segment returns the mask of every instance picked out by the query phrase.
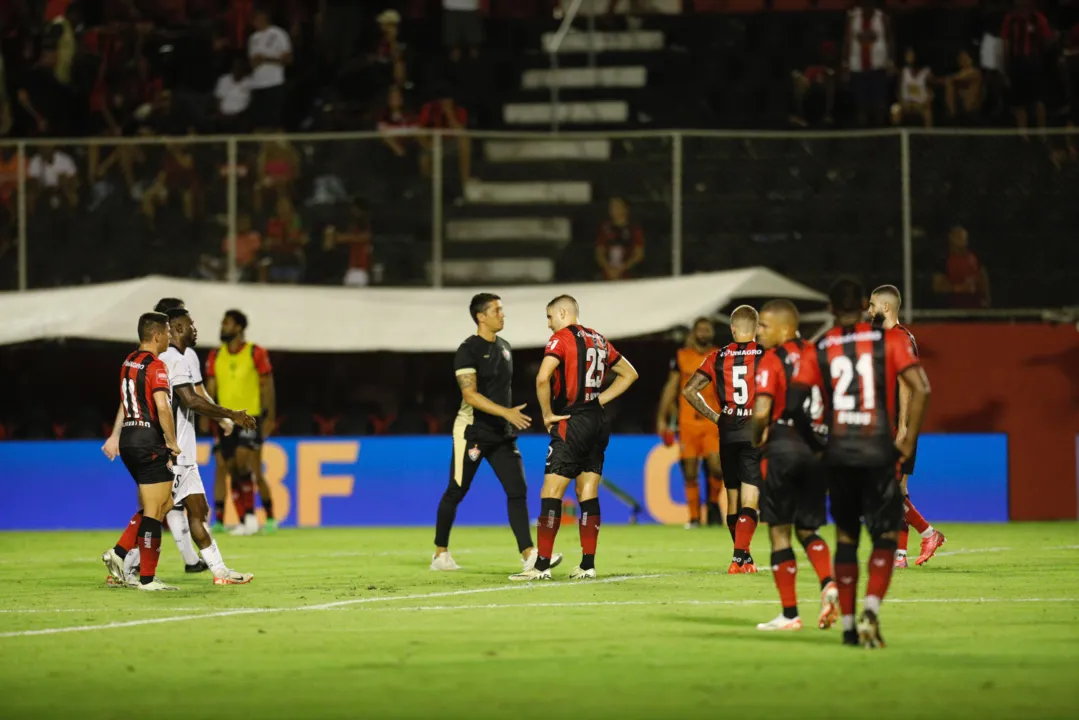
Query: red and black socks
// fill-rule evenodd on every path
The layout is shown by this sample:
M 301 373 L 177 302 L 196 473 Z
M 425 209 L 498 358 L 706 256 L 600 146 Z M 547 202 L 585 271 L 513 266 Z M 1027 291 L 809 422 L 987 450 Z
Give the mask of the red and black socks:
M 852 544 L 838 543 L 835 558 L 835 575 L 838 587 L 841 616 L 841 624 L 844 634 L 844 641 L 849 642 L 849 633 L 854 633 L 854 638 L 856 643 L 855 616 L 858 573 L 857 545 Z
M 865 608 L 879 615 L 881 603 L 888 590 L 894 569 L 894 557 L 896 549 L 896 541 L 882 538 L 874 541 L 874 548 L 870 556 L 868 567 L 868 581 Z
M 783 550 L 771 552 L 771 563 L 774 581 L 781 600 L 784 617 L 792 620 L 798 617 L 796 585 L 797 573 L 797 564 L 794 553 L 791 547 Z
M 726 514 L 726 523 L 732 539 L 732 543 L 736 541 L 736 529 L 738 522 L 738 513 Z
M 542 498 L 541 503 L 541 511 L 537 525 L 537 558 L 535 570 L 544 571 L 549 569 L 555 541 L 561 523 L 562 507 L 562 501 L 557 498 Z
M 594 569 L 595 565 L 595 557 L 600 525 L 600 505 L 598 497 L 590 500 L 580 501 L 580 522 L 579 527 L 582 552 L 582 560 L 580 564 L 581 569 L 585 570 Z
M 154 580 L 160 556 L 162 533 L 162 525 L 160 521 L 144 515 L 139 523 L 138 534 L 138 546 L 140 550 L 140 584 L 148 584 Z
M 737 517 L 737 521 L 735 530 L 734 561 L 740 565 L 748 561 L 750 556 L 750 544 L 758 523 L 758 510 L 743 506 Z
M 822 589 L 833 581 L 831 556 L 828 544 L 817 534 L 816 533 L 800 539 L 807 556 L 817 575 Z
M 142 509 L 134 514 L 114 547 L 114 551 L 120 558 L 124 558 L 135 546 L 139 534 L 140 524 L 143 518 Z

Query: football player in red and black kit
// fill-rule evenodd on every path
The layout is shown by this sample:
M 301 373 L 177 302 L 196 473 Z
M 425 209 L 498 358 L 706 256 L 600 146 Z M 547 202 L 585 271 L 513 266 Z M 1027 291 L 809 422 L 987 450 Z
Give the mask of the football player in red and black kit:
M 172 506 L 172 489 L 174 478 L 171 466 L 172 458 L 181 454 L 177 442 L 170 398 L 171 391 L 166 366 L 157 356 L 168 348 L 170 339 L 169 322 L 166 314 L 144 313 L 138 321 L 139 348 L 128 356 L 122 365 L 120 388 L 123 413 L 122 427 L 119 439 L 119 454 L 125 466 L 137 484 L 143 513 L 137 529 L 138 545 L 141 551 L 139 590 L 153 591 L 177 589 L 156 579 L 155 574 L 160 555 L 163 519 Z
M 931 526 L 911 503 L 908 488 L 908 478 L 915 472 L 916 448 L 913 454 L 899 466 L 900 482 L 904 502 L 905 522 L 900 531 L 895 561 L 896 568 L 908 568 L 907 551 L 909 526 L 914 526 L 922 538 L 919 557 L 915 561 L 916 566 L 925 564 L 945 542 L 945 535 Z M 874 290 L 870 298 L 868 313 L 872 323 L 887 330 L 897 328 L 908 336 L 914 355 L 918 356 L 918 348 L 913 334 L 898 321 L 898 313 L 901 306 L 901 296 L 896 286 L 884 285 Z M 905 436 L 910 395 L 910 391 L 900 378 L 896 422 L 898 439 Z
M 600 508 L 598 494 L 611 427 L 603 407 L 625 392 L 638 378 L 637 372 L 604 336 L 578 323 L 579 307 L 574 298 L 563 294 L 547 305 L 548 326 L 554 333 L 547 345 L 537 378 L 537 393 L 544 424 L 551 437 L 546 463 L 537 531 L 537 559 L 533 568 L 512 576 L 511 580 L 543 580 L 551 578 L 550 568 L 555 539 L 561 523 L 562 499 L 571 481 L 576 480 L 582 562 L 570 574 L 570 579 L 591 579 L 596 577 L 595 556 L 600 524 Z M 604 391 L 603 386 L 608 370 L 616 376 Z
M 721 466 L 727 489 L 727 524 L 734 543 L 734 555 L 728 570 L 729 574 L 756 573 L 757 569 L 750 554 L 750 544 L 758 522 L 760 487 L 761 483 L 760 450 L 753 446 L 749 421 L 753 411 L 757 366 L 764 351 L 755 340 L 758 321 L 757 310 L 743 304 L 731 314 L 730 328 L 735 341 L 710 353 L 698 370 L 684 386 L 683 395 L 696 411 L 719 426 Z M 714 411 L 699 393 L 710 385 L 714 388 L 714 404 L 721 412 Z
M 801 630 L 796 591 L 797 563 L 791 545 L 792 525 L 820 581 L 821 599 L 818 628 L 829 629 L 838 617 L 838 588 L 832 577 L 831 556 L 828 546 L 816 531 L 826 523 L 827 478 L 815 454 L 823 449 L 827 430 L 823 423 L 823 401 L 818 387 L 813 387 L 805 409 L 813 422 L 813 447 L 801 437 L 794 425 L 786 403 L 791 378 L 802 352 L 813 352 L 812 346 L 797 336 L 799 313 L 791 301 L 782 299 L 768 302 L 761 309 L 757 339 L 766 350 L 758 366 L 754 412 L 751 422 L 754 446 L 764 448 L 764 481 L 761 493 L 761 521 L 769 525 L 773 576 L 782 604 L 782 613 L 771 621 L 757 625 L 758 631 Z
M 879 623 L 880 606 L 891 580 L 898 533 L 903 522 L 903 504 L 896 471 L 896 461 L 906 461 L 913 453 L 928 404 L 929 386 L 908 338 L 900 329 L 884 330 L 862 320 L 867 305 L 861 283 L 844 277 L 833 285 L 828 295 L 836 324 L 813 347 L 800 355 L 786 403 L 803 438 L 812 437 L 811 421 L 802 406 L 815 385 L 822 389 L 830 435 L 824 457 L 829 484 L 832 514 L 837 530 L 835 573 L 838 583 L 844 644 L 876 648 L 884 646 Z M 863 519 L 874 545 L 868 564 L 868 581 L 864 612 L 854 624 L 858 575 L 857 549 Z M 894 427 L 900 376 L 911 390 L 906 436 L 896 440 Z

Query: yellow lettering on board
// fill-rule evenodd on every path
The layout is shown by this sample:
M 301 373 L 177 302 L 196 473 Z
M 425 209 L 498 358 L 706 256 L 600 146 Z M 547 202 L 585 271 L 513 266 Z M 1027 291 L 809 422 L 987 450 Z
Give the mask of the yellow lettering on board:
M 358 458 L 359 448 L 359 441 L 347 441 L 345 442 L 301 442 L 297 444 L 298 525 L 302 527 L 320 526 L 321 522 L 321 504 L 323 497 L 349 497 L 352 493 L 354 479 L 353 475 L 322 475 L 322 464 L 354 464 Z

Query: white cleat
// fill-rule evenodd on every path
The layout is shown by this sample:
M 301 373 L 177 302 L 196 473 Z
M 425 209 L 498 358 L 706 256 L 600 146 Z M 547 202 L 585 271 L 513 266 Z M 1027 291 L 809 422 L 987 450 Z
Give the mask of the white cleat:
M 116 580 L 112 575 L 106 576 L 106 585 L 111 588 L 134 588 L 140 583 L 139 574 L 129 574 L 123 582 Z
M 538 551 L 534 548 L 533 548 L 527 560 L 522 559 L 522 572 L 527 572 L 534 569 L 536 562 L 538 559 Z M 550 568 L 556 567 L 563 561 L 563 555 L 559 553 L 555 553 L 550 560 Z
M 167 585 L 155 577 L 154 580 L 147 584 L 140 583 L 136 586 L 138 590 L 147 592 L 158 591 L 173 591 L 179 589 L 175 586 Z
M 585 570 L 578 566 L 570 573 L 569 578 L 574 580 L 593 579 L 597 578 L 596 570 L 593 568 Z
M 551 580 L 552 577 L 549 569 L 541 571 L 534 568 L 508 577 L 512 581 L 522 581 Z
M 110 548 L 106 552 L 102 554 L 101 558 L 116 586 L 123 586 L 125 583 L 124 560 L 117 555 L 114 548 Z
M 768 623 L 761 623 L 756 626 L 758 631 L 796 631 L 802 629 L 802 623 L 799 617 L 788 619 L 782 613 Z
M 822 590 L 821 601 L 821 608 L 818 621 L 818 628 L 824 630 L 831 628 L 839 617 L 838 588 L 835 582 L 831 582 Z
M 460 569 L 448 550 L 439 554 L 435 554 L 432 558 L 430 566 L 430 570 L 435 571 L 455 571 Z
M 241 573 L 227 568 L 219 574 L 215 573 L 213 580 L 213 585 L 238 585 L 250 583 L 254 576 L 250 573 Z

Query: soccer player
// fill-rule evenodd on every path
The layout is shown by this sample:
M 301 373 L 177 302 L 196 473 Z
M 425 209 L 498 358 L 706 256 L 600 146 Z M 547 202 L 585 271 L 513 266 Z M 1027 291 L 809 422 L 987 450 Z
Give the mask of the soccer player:
M 684 347 L 678 350 L 671 362 L 668 380 L 663 390 L 657 414 L 657 432 L 669 446 L 673 441 L 673 434 L 668 423 L 676 397 L 678 398 L 678 434 L 689 516 L 686 529 L 699 527 L 701 523 L 699 473 L 702 461 L 706 463 L 708 474 L 707 519 L 709 525 L 720 525 L 721 509 L 718 502 L 723 489 L 718 427 L 697 412 L 681 394 L 681 390 L 714 348 L 715 329 L 711 319 L 701 317 L 696 320 Z
M 570 579 L 592 579 L 596 577 L 595 558 L 600 522 L 600 506 L 598 496 L 606 450 L 610 436 L 610 424 L 603 407 L 625 392 L 639 377 L 634 368 L 602 335 L 578 324 L 579 308 L 576 299 L 562 294 L 551 301 L 546 310 L 548 325 L 553 334 L 546 347 L 536 382 L 538 399 L 544 425 L 550 435 L 537 531 L 538 557 L 534 567 L 509 579 L 521 581 L 550 580 L 555 539 L 561 523 L 562 499 L 571 481 L 576 480 L 582 561 L 570 574 Z M 615 375 L 613 382 L 602 390 L 608 370 Z
M 200 557 L 191 537 L 188 521 L 182 506 L 178 505 L 167 513 L 165 524 L 171 534 L 185 564 L 185 573 L 191 574 L 205 571 L 210 568 Z M 118 408 L 112 432 L 101 449 L 110 462 L 119 455 L 119 442 L 124 416 L 124 409 L 122 404 Z M 184 300 L 177 298 L 162 298 L 155 306 L 154 311 L 163 314 L 171 310 L 185 307 Z M 120 560 L 124 559 L 128 551 L 134 547 L 135 537 L 131 534 L 125 534 L 113 549 Z M 143 514 L 141 507 L 133 516 L 128 526 L 133 534 Z M 199 361 L 194 349 L 189 348 L 186 353 L 188 360 L 197 366 Z M 110 558 L 107 551 L 102 557 L 107 566 L 119 566 L 115 558 Z M 196 387 L 205 397 L 206 391 L 201 385 L 202 379 L 200 373 L 196 378 Z M 113 584 L 123 584 L 123 578 L 110 575 Z M 129 569 L 134 565 L 129 561 L 126 564 Z
M 458 506 L 467 494 L 482 460 L 486 459 L 506 492 L 510 528 L 515 536 L 525 572 L 533 568 L 537 560 L 537 552 L 532 543 L 527 504 L 527 488 L 522 459 L 516 443 L 516 431 L 530 428 L 531 418 L 523 413 L 526 404 L 512 406 L 511 393 L 513 362 L 510 344 L 497 335 L 505 326 L 503 303 L 497 295 L 482 292 L 471 299 L 469 312 L 477 331 L 461 344 L 454 359 L 454 370 L 462 395 L 461 406 L 453 427 L 453 446 L 449 484 L 439 503 L 435 537 L 436 550 L 430 566 L 431 570 L 448 571 L 460 569 L 448 551 L 450 534 Z M 562 559 L 552 558 L 553 565 Z
M 750 544 L 757 525 L 761 479 L 760 450 L 752 446 L 749 420 L 753 412 L 756 370 L 763 350 L 755 340 L 758 321 L 757 310 L 744 304 L 735 309 L 731 316 L 730 325 L 734 342 L 710 353 L 683 388 L 683 396 L 700 414 L 719 426 L 722 471 L 726 484 L 728 505 L 726 521 L 734 543 L 734 554 L 727 574 L 756 573 L 757 569 L 750 553 Z M 714 411 L 701 394 L 709 385 L 713 386 L 715 403 L 721 412 Z
M 844 644 L 876 648 L 885 647 L 880 630 L 879 613 L 892 576 L 899 529 L 903 521 L 902 499 L 896 471 L 896 460 L 905 461 L 911 457 L 921 429 L 929 397 L 929 387 L 910 342 L 902 330 L 877 328 L 861 320 L 867 306 L 862 285 L 856 280 L 841 277 L 830 289 L 829 300 L 836 325 L 799 358 L 786 403 L 803 437 L 812 437 L 811 423 L 802 406 L 815 385 L 820 387 L 824 396 L 829 436 L 824 458 L 828 476 L 832 515 L 836 525 L 837 545 L 834 570 L 838 581 Z M 857 550 L 863 518 L 874 546 L 868 562 L 868 583 L 864 611 L 855 625 L 858 567 Z M 894 422 L 900 376 L 911 390 L 906 435 L 896 440 Z
M 139 348 L 126 357 L 121 369 L 120 390 L 123 413 L 122 426 L 118 443 L 118 454 L 138 486 L 140 503 L 144 511 L 125 533 L 131 535 L 132 545 L 136 540 L 143 550 L 138 589 L 144 591 L 160 591 L 177 589 L 158 580 L 155 575 L 160 553 L 162 522 L 172 506 L 172 458 L 181 454 L 175 434 L 167 369 L 158 356 L 169 346 L 169 319 L 161 313 L 145 313 L 138 319 Z
M 231 535 L 254 535 L 260 530 L 255 513 L 255 485 L 257 479 L 262 505 L 266 515 L 266 532 L 272 532 L 276 529 L 271 492 L 263 477 L 261 447 L 276 425 L 275 392 L 272 367 L 267 351 L 260 346 L 246 341 L 245 336 L 248 320 L 243 312 L 233 309 L 225 313 L 221 323 L 220 337 L 222 344 L 219 349 L 212 350 L 206 361 L 207 384 L 210 396 L 226 407 L 243 408 L 260 421 L 254 429 L 219 435 L 221 457 L 225 460 L 232 480 L 232 496 L 240 523 Z
M 820 629 L 829 629 L 838 617 L 838 588 L 832 577 L 831 558 L 828 546 L 818 533 L 819 527 L 826 523 L 827 480 L 815 453 L 823 449 L 827 429 L 823 425 L 822 396 L 815 385 L 806 409 L 813 423 L 815 445 L 811 447 L 795 429 L 786 403 L 791 377 L 802 353 L 814 351 L 811 345 L 797 336 L 799 317 L 797 309 L 789 300 L 772 300 L 761 308 L 757 338 L 766 351 L 758 366 L 753 416 L 751 422 L 754 447 L 764 447 L 765 462 L 764 481 L 761 491 L 761 521 L 769 525 L 773 577 L 782 602 L 782 613 L 771 621 L 756 625 L 759 631 L 799 630 L 803 626 L 798 613 L 796 586 L 797 564 L 791 545 L 791 526 L 818 576 L 821 592 L 821 606 L 817 624 Z
M 945 536 L 928 523 L 911 502 L 908 489 L 909 476 L 914 473 L 917 448 L 899 468 L 905 515 L 905 521 L 900 531 L 895 561 L 896 568 L 908 568 L 907 551 L 909 526 L 913 525 L 922 537 L 920 553 L 915 562 L 916 566 L 925 564 L 945 542 Z M 871 295 L 868 313 L 872 323 L 887 330 L 897 328 L 908 336 L 914 355 L 918 357 L 918 348 L 913 334 L 899 322 L 898 315 L 901 304 L 901 294 L 895 286 L 885 285 L 877 288 Z M 896 424 L 898 441 L 905 436 L 911 391 L 900 377 Z

